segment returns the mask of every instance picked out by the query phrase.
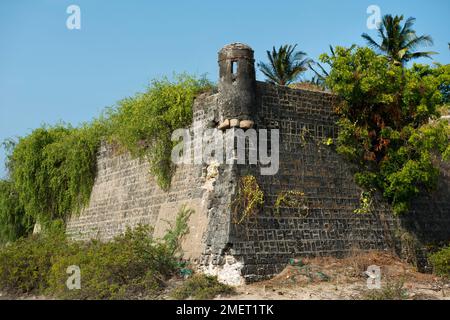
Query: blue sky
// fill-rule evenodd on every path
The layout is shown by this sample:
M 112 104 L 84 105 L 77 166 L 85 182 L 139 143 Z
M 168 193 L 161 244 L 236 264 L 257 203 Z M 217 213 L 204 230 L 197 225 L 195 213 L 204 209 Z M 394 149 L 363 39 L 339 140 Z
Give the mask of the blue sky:
M 431 49 L 440 53 L 434 60 L 443 63 L 450 63 L 450 52 L 447 44 L 450 40 L 450 0 L 415 1 L 397 0 L 293 1 L 227 1 L 199 0 L 184 1 L 104 0 L 0 0 L 0 141 L 10 137 L 20 136 L 45 123 L 53 124 L 61 120 L 76 125 L 97 116 L 104 107 L 144 89 L 152 78 L 184 71 L 195 74 L 207 73 L 209 78 L 215 81 L 217 77 L 217 52 L 223 45 L 237 41 L 247 43 L 254 48 L 257 61 L 265 59 L 265 51 L 275 45 L 296 44 L 313 59 L 328 51 L 328 45 L 364 44 L 360 36 L 364 31 L 374 36 L 376 31 L 366 29 L 367 7 L 372 4 L 380 6 L 382 13 L 402 14 L 417 18 L 415 28 L 419 34 L 430 34 L 436 43 Z M 81 10 L 81 30 L 70 30 L 66 28 L 67 6 L 77 4 Z M 0 150 L 0 176 L 4 176 L 4 151 Z

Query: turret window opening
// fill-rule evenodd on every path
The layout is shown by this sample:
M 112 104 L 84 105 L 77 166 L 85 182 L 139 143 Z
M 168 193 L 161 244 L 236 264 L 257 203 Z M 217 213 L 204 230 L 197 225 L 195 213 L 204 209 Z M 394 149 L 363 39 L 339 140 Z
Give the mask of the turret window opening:
M 238 65 L 239 65 L 238 61 L 231 61 L 231 73 L 234 81 L 235 80 L 236 80 L 237 75 L 238 71 Z

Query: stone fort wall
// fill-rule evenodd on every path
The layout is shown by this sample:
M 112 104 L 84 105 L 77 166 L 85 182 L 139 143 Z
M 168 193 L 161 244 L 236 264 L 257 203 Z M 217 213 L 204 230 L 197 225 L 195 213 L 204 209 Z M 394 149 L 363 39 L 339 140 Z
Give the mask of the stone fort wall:
M 171 188 L 167 191 L 163 191 L 157 184 L 154 178 L 149 171 L 149 165 L 147 161 L 142 159 L 134 159 L 127 153 L 118 152 L 114 146 L 104 143 L 99 150 L 97 157 L 97 173 L 91 196 L 89 205 L 78 214 L 72 215 L 67 223 L 66 233 L 72 238 L 79 240 L 98 239 L 106 241 L 124 232 L 128 227 L 132 228 L 140 224 L 152 226 L 153 236 L 157 238 L 164 236 L 167 230 L 173 227 L 178 212 L 184 206 L 195 211 L 190 220 L 190 233 L 184 238 L 183 249 L 187 258 L 196 258 L 203 252 L 204 246 L 201 240 L 207 226 L 207 220 L 205 206 L 209 188 L 205 185 L 206 179 L 205 168 L 201 165 L 179 165 L 172 179 Z M 205 126 L 206 113 L 203 109 L 195 107 L 193 126 L 201 127 Z
M 333 108 L 334 96 L 328 93 L 286 88 L 256 81 L 250 64 L 253 52 L 246 46 L 231 46 L 232 51 L 222 54 L 220 83 L 230 81 L 225 85 L 219 85 L 219 92 L 198 96 L 194 104 L 193 130 L 216 127 L 225 128 L 232 123 L 223 108 L 231 102 L 239 103 L 239 97 L 244 97 L 245 111 L 241 119 L 237 107 L 232 116 L 258 129 L 280 129 L 280 169 L 276 175 L 262 176 L 257 165 L 182 165 L 177 167 L 170 189 L 166 193 L 158 187 L 150 174 L 146 162 L 130 158 L 129 154 L 117 154 L 112 146 L 103 145 L 98 155 L 98 171 L 89 206 L 78 215 L 73 215 L 68 222 L 67 233 L 75 239 L 87 239 L 95 237 L 106 240 L 139 223 L 148 224 L 154 228 L 154 237 L 161 237 L 174 221 L 180 206 L 185 205 L 195 210 L 189 221 L 190 232 L 183 241 L 185 257 L 195 262 L 203 272 L 218 275 L 220 280 L 235 284 L 267 278 L 281 271 L 291 258 L 301 256 L 344 256 L 356 250 L 392 250 L 410 256 L 412 250 L 417 263 L 424 265 L 424 249 L 430 243 L 450 241 L 450 164 L 441 164 L 439 186 L 435 192 L 415 199 L 410 213 L 402 217 L 394 216 L 389 205 L 378 196 L 371 214 L 353 213 L 359 207 L 361 190 L 353 180 L 354 168 L 338 155 L 333 146 L 323 142 L 338 135 Z M 248 174 L 255 176 L 265 195 L 265 207 L 254 217 L 239 225 L 233 223 L 231 205 L 236 194 L 240 177 Z M 302 208 L 283 207 L 275 208 L 275 202 L 279 194 L 286 191 L 304 192 Z M 245 58 L 245 76 L 240 80 L 239 69 L 236 75 L 226 77 L 222 75 L 234 61 L 234 57 Z M 220 90 L 225 86 L 227 95 L 234 95 L 231 100 Z M 239 80 L 245 82 L 241 89 Z M 252 94 L 245 96 L 250 89 Z
M 421 245 L 450 241 L 450 166 L 442 164 L 438 189 L 429 196 L 422 196 L 415 200 L 410 213 L 401 217 L 394 216 L 389 205 L 378 196 L 372 212 L 365 214 L 357 214 L 353 211 L 360 207 L 360 196 L 362 191 L 353 180 L 354 168 L 335 151 L 333 146 L 325 143 L 329 138 L 337 138 L 336 120 L 333 110 L 334 96 L 328 93 L 296 90 L 258 82 L 257 89 L 259 101 L 256 124 L 261 128 L 280 129 L 280 170 L 276 176 L 261 176 L 258 167 L 239 166 L 239 176 L 250 174 L 256 176 L 265 196 L 265 202 L 263 211 L 243 225 L 232 227 L 232 250 L 235 257 L 243 262 L 242 274 L 249 280 L 257 280 L 280 272 L 290 258 L 297 256 L 344 256 L 360 250 L 392 250 L 400 254 L 406 250 L 415 250 L 416 263 L 424 265 L 425 252 L 422 252 Z M 283 207 L 275 208 L 275 202 L 279 194 L 288 191 L 296 191 L 304 193 L 304 207 L 298 208 Z M 403 239 L 406 235 L 418 246 L 406 248 Z

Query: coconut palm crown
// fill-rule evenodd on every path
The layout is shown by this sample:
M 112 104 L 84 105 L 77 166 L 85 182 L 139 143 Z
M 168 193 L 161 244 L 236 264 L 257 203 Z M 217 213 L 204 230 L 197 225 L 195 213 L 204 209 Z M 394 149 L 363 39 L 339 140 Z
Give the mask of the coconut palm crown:
M 413 59 L 424 57 L 431 58 L 431 55 L 436 54 L 436 52 L 427 51 L 423 52 L 415 52 L 415 49 L 421 46 L 433 45 L 433 39 L 428 35 L 424 35 L 418 36 L 412 28 L 416 19 L 411 17 L 406 20 L 402 27 L 401 23 L 404 18 L 403 15 L 399 16 L 393 16 L 388 14 L 383 16 L 382 20 L 378 28 L 378 35 L 382 43 L 378 43 L 366 33 L 362 33 L 362 37 L 367 41 L 368 46 L 378 51 L 388 57 L 395 64 L 403 65 Z
M 302 51 L 295 52 L 297 45 L 283 45 L 277 50 L 273 47 L 272 51 L 267 51 L 267 56 L 269 60 L 269 63 L 259 62 L 258 66 L 263 74 L 267 77 L 267 82 L 279 85 L 288 85 L 297 79 L 300 75 L 300 74 L 308 69 L 308 65 L 312 59 L 306 58 L 307 54 Z

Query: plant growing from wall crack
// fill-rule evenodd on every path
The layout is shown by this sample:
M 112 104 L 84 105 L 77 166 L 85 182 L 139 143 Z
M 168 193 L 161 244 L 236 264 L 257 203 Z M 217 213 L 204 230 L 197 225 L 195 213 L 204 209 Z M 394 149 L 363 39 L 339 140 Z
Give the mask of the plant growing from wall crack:
M 274 206 L 276 215 L 280 217 L 280 210 L 282 207 L 291 208 L 297 208 L 302 216 L 307 216 L 309 211 L 306 198 L 304 192 L 296 190 L 290 190 L 288 191 L 284 191 L 279 193 L 275 202 Z
M 246 221 L 251 217 L 257 214 L 264 204 L 264 194 L 259 185 L 255 177 L 250 175 L 248 175 L 240 178 L 237 195 L 233 202 L 231 206 L 233 215 L 233 222 L 236 224 L 241 224 Z
M 373 193 L 376 189 L 372 189 L 368 191 L 363 190 L 361 193 L 360 198 L 360 204 L 359 208 L 355 209 L 353 213 L 360 214 L 368 214 L 372 212 L 373 208 Z

